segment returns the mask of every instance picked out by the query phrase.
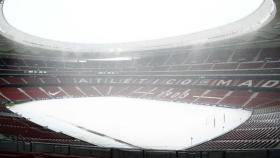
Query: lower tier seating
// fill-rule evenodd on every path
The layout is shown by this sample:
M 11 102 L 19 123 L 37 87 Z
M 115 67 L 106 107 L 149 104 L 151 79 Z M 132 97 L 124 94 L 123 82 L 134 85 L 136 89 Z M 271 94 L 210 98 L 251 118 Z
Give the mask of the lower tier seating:
M 21 117 L 14 114 L 12 116 L 12 112 L 7 109 L 2 105 L 0 105 L 0 133 L 4 135 L 8 138 L 14 140 L 21 141 L 25 141 L 32 142 L 30 141 L 41 142 L 59 143 L 66 144 L 72 144 L 87 145 L 91 145 L 66 135 L 52 131 L 46 128 L 36 124 L 26 119 Z
M 190 151 L 194 151 L 217 150 L 240 149 L 258 149 L 275 148 L 279 144 L 280 140 L 280 106 L 268 106 L 268 107 L 256 109 L 255 110 L 249 120 L 244 123 L 235 129 L 221 136 L 210 141 L 188 149 Z
M 1 99 L 6 102 L 13 102 L 34 100 L 76 97 L 99 97 L 114 96 L 140 98 L 158 100 L 173 101 L 185 103 L 224 106 L 234 108 L 239 108 L 254 109 L 254 112 L 250 119 L 234 130 L 213 140 L 192 148 L 189 150 L 212 150 L 235 149 L 253 149 L 272 148 L 278 145 L 280 141 L 280 101 L 279 99 L 280 93 L 276 92 L 262 91 L 255 91 L 240 89 L 210 89 L 195 87 L 188 88 L 184 87 L 166 86 L 153 86 L 149 85 L 145 86 L 133 85 L 61 85 L 57 86 L 53 85 L 52 86 L 9 88 L 0 88 Z M 0 108 L 0 133 L 1 133 L 12 139 L 26 141 L 33 141 L 59 143 L 74 144 L 85 144 L 85 143 L 59 133 L 54 132 L 34 124 L 20 117 L 16 117 L 7 109 L 2 105 Z

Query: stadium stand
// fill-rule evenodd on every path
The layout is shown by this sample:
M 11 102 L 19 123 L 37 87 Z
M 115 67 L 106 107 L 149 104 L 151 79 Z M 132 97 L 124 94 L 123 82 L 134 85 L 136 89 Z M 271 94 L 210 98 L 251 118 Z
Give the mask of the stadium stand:
M 0 45 L 0 157 L 7 158 L 62 158 L 66 157 L 81 158 L 91 157 L 100 158 L 244 158 L 280 158 L 280 60 L 279 11 L 273 21 L 262 29 L 252 33 L 255 37 L 249 41 L 244 41 L 250 34 L 216 43 L 190 48 L 170 48 L 166 50 L 152 52 L 151 51 L 133 54 L 134 59 L 126 61 L 97 61 L 87 60 L 95 55 L 68 56 L 35 54 L 18 52 L 5 37 L 1 36 Z M 144 149 L 120 149 L 99 147 L 76 139 L 59 132 L 52 131 L 47 128 L 33 123 L 26 119 L 13 113 L 5 107 L 10 105 L 28 101 L 75 97 L 106 97 L 106 96 L 129 97 L 187 103 L 212 106 L 220 106 L 230 108 L 241 108 L 253 111 L 252 117 L 238 127 L 223 135 L 211 140 L 184 150 L 174 151 L 164 151 Z M 280 9 L 279 2 L 275 1 L 276 7 Z M 268 36 L 271 32 L 278 36 Z M 98 57 L 103 56 L 98 53 Z

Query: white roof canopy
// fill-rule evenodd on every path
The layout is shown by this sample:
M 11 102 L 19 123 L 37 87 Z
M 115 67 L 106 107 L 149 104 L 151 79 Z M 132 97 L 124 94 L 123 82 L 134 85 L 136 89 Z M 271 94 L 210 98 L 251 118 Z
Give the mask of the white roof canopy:
M 274 3 L 270 0 L 216 0 L 208 1 L 186 0 L 122 0 L 84 0 L 79 2 L 72 0 L 9 0 L 5 2 L 0 20 L 0 28 L 3 35 L 22 44 L 30 45 L 36 47 L 66 51 L 89 52 L 122 52 L 165 48 L 182 46 L 219 40 L 237 36 L 257 29 L 264 25 L 272 16 L 275 9 Z

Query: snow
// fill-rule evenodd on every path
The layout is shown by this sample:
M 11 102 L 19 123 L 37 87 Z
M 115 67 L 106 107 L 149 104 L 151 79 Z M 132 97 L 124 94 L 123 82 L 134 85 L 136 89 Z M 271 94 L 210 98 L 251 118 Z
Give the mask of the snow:
M 53 100 L 37 101 L 15 105 L 9 109 L 40 125 L 45 126 L 55 131 L 62 132 L 66 134 L 85 141 L 91 143 L 102 146 L 107 147 L 130 148 L 139 147 L 151 149 L 167 149 L 173 150 L 182 149 L 196 145 L 214 138 L 235 128 L 244 122 L 251 116 L 251 112 L 246 110 L 209 106 L 173 102 L 150 100 L 129 98 L 113 97 L 94 97 L 90 98 L 58 99 Z M 115 141 L 117 139 L 126 142 L 127 144 Z M 106 135 L 103 136 L 95 133 Z

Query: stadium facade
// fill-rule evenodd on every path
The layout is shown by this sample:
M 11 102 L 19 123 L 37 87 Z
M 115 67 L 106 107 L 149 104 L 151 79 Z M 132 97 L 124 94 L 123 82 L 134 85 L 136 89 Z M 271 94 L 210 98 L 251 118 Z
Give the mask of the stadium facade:
M 17 30 L 8 24 L 1 10 L 0 15 L 0 27 L 1 31 L 0 44 L 0 103 L 0 131 L 1 135 L 0 144 L 0 157 L 83 157 L 118 158 L 197 158 L 240 158 L 244 157 L 265 158 L 275 158 L 280 156 L 280 74 L 280 40 L 279 1 L 265 0 L 258 10 L 240 21 L 218 28 L 186 36 L 134 43 L 127 43 L 108 45 L 65 43 L 53 41 L 32 36 Z M 31 122 L 24 118 L 9 111 L 6 106 L 30 101 L 62 98 L 85 97 L 109 96 L 128 97 L 188 103 L 231 108 L 241 108 L 250 110 L 254 113 L 246 122 L 228 133 L 196 146 L 181 151 L 166 151 L 138 149 L 103 148 L 45 128 Z M 112 58 L 128 58 L 128 60 L 105 60 Z M 5 1 L 1 1 L 1 8 L 3 7 Z

